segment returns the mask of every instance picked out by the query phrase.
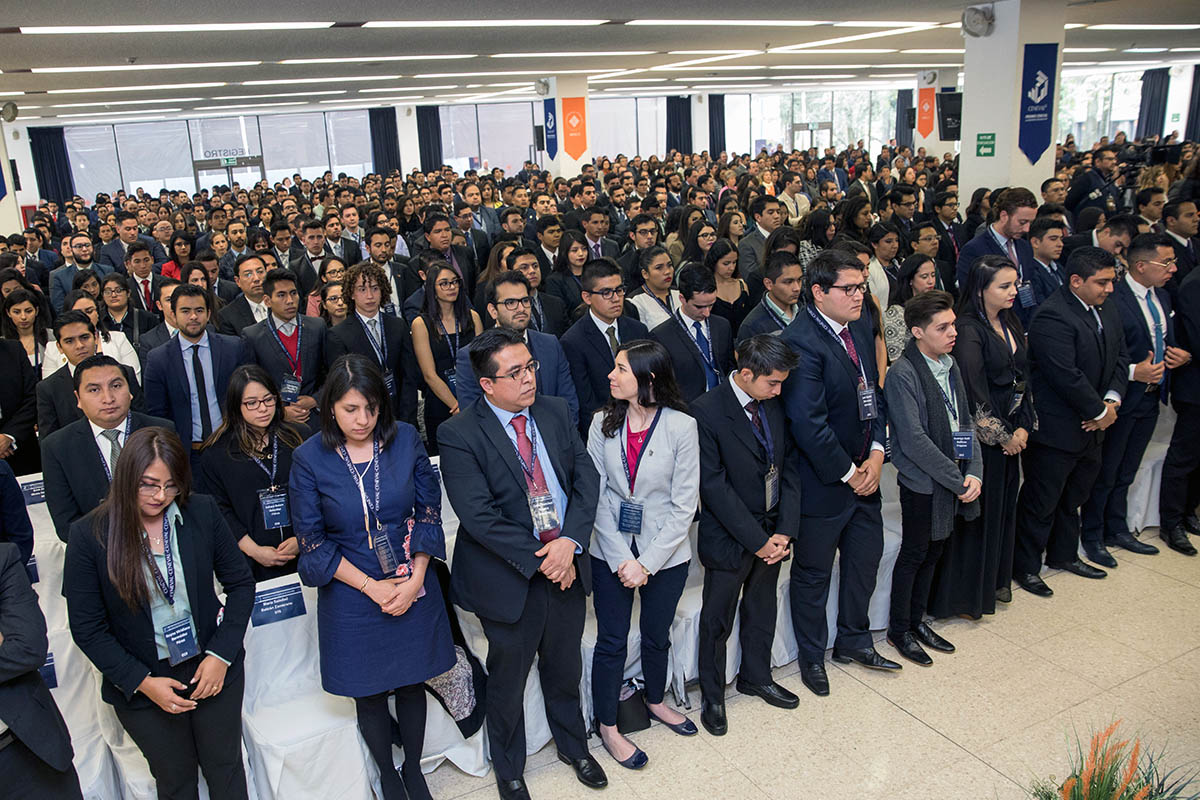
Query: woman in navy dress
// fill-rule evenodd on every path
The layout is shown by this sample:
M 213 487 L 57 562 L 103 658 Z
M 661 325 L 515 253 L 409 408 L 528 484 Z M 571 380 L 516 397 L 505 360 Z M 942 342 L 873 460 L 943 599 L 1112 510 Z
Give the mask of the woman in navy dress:
M 456 662 L 450 628 L 436 575 L 426 571 L 430 558 L 446 558 L 440 511 L 441 488 L 414 427 L 394 419 L 383 378 L 371 360 L 354 354 L 340 357 L 331 368 L 322 399 L 321 431 L 294 451 L 290 477 L 292 521 L 300 546 L 298 569 L 304 583 L 319 587 L 318 618 L 322 685 L 329 693 L 354 698 L 360 731 L 378 765 L 385 800 L 431 798 L 420 768 L 426 713 L 424 682 L 449 670 Z M 393 764 L 388 696 L 393 694 L 405 761 L 399 776 Z M 388 544 L 394 556 L 385 575 L 384 565 Z

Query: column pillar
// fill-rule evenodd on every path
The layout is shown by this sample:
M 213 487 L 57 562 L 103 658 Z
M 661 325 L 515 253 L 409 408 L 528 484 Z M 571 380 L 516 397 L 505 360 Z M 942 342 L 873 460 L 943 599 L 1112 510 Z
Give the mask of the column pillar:
M 1003 0 L 992 5 L 995 18 L 993 32 L 985 37 L 965 36 L 964 87 L 960 173 L 960 202 L 964 202 L 978 186 L 989 188 L 1023 186 L 1038 194 L 1041 182 L 1053 175 L 1066 0 Z M 1032 163 L 1020 146 L 1021 118 L 1025 102 L 1037 98 L 1037 109 L 1025 109 L 1030 115 L 1047 114 L 1050 131 L 1048 144 Z M 1055 45 L 1056 57 L 1039 66 L 1046 79 L 1033 75 L 1026 78 L 1027 45 Z
M 588 110 L 588 96 L 587 75 L 563 75 L 549 77 L 549 93 L 547 97 L 553 99 L 555 109 L 554 134 L 557 138 L 557 151 L 550 161 L 548 168 L 552 176 L 569 178 L 580 174 L 582 165 L 591 162 Z M 551 133 L 548 127 L 546 135 L 549 140 Z
M 692 152 L 697 153 L 710 149 L 709 126 L 709 115 L 708 96 L 704 94 L 695 94 L 690 96 L 690 102 L 692 133 Z
M 940 162 L 943 153 L 954 151 L 957 144 L 954 140 L 941 139 L 940 123 L 937 111 L 936 95 L 944 91 L 955 91 L 957 87 L 957 68 L 926 70 L 918 73 L 916 88 L 914 95 L 914 103 L 918 111 L 918 125 L 913 132 L 913 152 L 917 152 L 919 148 L 925 147 L 927 155 L 937 156 Z M 927 137 L 921 133 L 920 114 L 923 101 L 928 97 L 931 103 L 932 127 Z
M 4 196 L 0 200 L 0 232 L 11 232 L 23 230 L 25 226 L 22 222 L 16 189 L 10 167 L 9 158 L 5 141 L 13 129 L 9 127 L 0 126 L 0 173 L 2 177 Z M 35 177 L 30 174 L 25 178 L 32 181 Z

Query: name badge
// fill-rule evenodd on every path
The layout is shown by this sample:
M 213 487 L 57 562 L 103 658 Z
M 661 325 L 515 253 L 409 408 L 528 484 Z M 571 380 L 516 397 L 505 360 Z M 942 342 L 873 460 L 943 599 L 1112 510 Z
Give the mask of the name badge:
M 294 374 L 289 374 L 283 378 L 280 384 L 280 394 L 283 401 L 289 404 L 297 402 L 299 398 L 301 386 L 300 382 Z
M 955 458 L 961 460 L 970 460 L 973 456 L 974 435 L 972 431 L 953 431 L 953 443 Z
M 456 369 L 452 367 L 446 370 L 443 376 L 451 392 L 457 397 L 456 384 Z
M 1024 393 L 1019 391 L 1013 393 L 1008 414 L 1010 415 L 1016 412 L 1022 404 Z
M 45 502 L 45 490 L 44 483 L 41 479 L 21 482 L 21 489 L 27 506 L 39 504 Z
M 268 530 L 283 528 L 290 525 L 290 515 L 287 488 L 270 488 L 257 491 L 262 512 L 264 528 Z
M 36 557 L 35 555 L 31 555 L 26 565 L 26 570 L 31 584 L 35 584 L 39 582 L 39 575 Z
M 1025 283 L 1018 288 L 1018 301 L 1023 307 L 1030 308 L 1036 305 L 1034 294 L 1031 284 Z
M 860 380 L 857 392 L 857 397 L 859 416 L 860 421 L 867 421 L 876 419 L 878 415 L 877 395 L 873 386 L 864 383 Z
M 252 626 L 257 627 L 304 615 L 306 611 L 302 590 L 300 583 L 291 583 L 286 585 L 263 590 L 256 592 L 251 619 Z
M 189 616 L 164 625 L 162 631 L 168 647 L 168 658 L 170 666 L 175 666 L 197 656 L 199 652 L 191 617 Z
M 622 500 L 619 507 L 618 522 L 618 532 L 637 535 L 641 532 L 644 508 L 642 504 Z
M 383 378 L 387 392 L 388 392 L 389 396 L 395 396 L 396 392 L 395 381 L 393 372 L 390 370 L 383 371 Z
M 779 480 L 779 471 L 773 464 L 765 475 L 765 511 L 769 512 L 778 504 L 780 495 Z
M 54 689 L 58 686 L 53 652 L 47 652 L 46 660 L 43 665 L 39 668 L 39 672 L 49 689 Z
M 393 525 L 381 525 L 373 534 L 373 547 L 382 571 L 386 578 L 398 577 L 407 578 L 412 574 L 412 565 L 408 555 L 408 537 L 399 542 L 399 531 Z
M 527 496 L 529 508 L 535 533 L 540 533 L 562 527 L 550 492 L 546 492 Z

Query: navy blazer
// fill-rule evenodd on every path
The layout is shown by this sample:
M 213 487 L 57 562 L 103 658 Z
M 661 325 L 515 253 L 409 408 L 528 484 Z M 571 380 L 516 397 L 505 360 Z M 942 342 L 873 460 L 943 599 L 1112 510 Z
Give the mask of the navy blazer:
M 143 373 L 147 412 L 153 416 L 171 419 L 180 438 L 186 447 L 192 443 L 191 391 L 183 361 L 180 337 L 176 336 L 149 353 Z M 231 375 L 236 367 L 251 360 L 243 340 L 209 331 L 209 340 L 215 386 L 211 388 L 217 401 L 222 406 Z M 218 420 L 213 420 L 214 428 Z
M 527 328 L 527 341 L 532 357 L 539 362 L 539 369 L 536 375 L 538 393 L 562 398 L 567 402 L 572 424 L 579 427 L 579 402 L 567 358 L 559 341 L 551 335 Z M 456 382 L 457 398 L 462 409 L 475 402 L 482 394 L 477 375 L 474 380 L 461 379 Z M 463 347 L 457 353 L 456 376 L 470 376 L 475 374 L 469 358 L 469 348 Z
M 970 267 L 983 255 L 995 255 L 1007 258 L 1008 254 L 999 244 L 989 225 L 985 226 L 982 232 L 963 245 L 959 252 L 959 257 L 956 267 L 956 281 L 961 291 L 965 289 Z M 1018 260 L 1019 277 L 1023 280 L 1031 280 L 1033 270 L 1040 269 L 1035 260 L 1031 244 L 1025 239 L 1018 238 L 1013 241 Z M 1014 310 L 1024 327 L 1028 328 L 1034 308 L 1023 307 L 1018 299 L 1014 304 Z
M 1148 353 L 1153 353 L 1154 343 L 1142 309 L 1142 305 L 1125 279 L 1121 278 L 1116 281 L 1113 297 L 1119 309 L 1124 332 L 1125 347 L 1130 365 L 1143 361 Z M 1164 336 L 1164 347 L 1177 347 L 1171 299 L 1168 291 L 1164 288 L 1153 288 L 1153 292 L 1163 312 Z M 1146 383 L 1130 380 L 1125 394 L 1127 402 L 1123 403 L 1118 412 L 1128 412 L 1136 407 L 1135 400 L 1140 400 L 1145 393 Z M 1172 370 L 1166 369 L 1165 374 L 1165 384 L 1159 398 L 1165 403 L 1168 396 Z
M 123 274 L 127 272 L 125 265 L 125 249 L 118 237 L 114 239 L 100 249 L 100 253 L 97 262 L 110 266 L 116 271 Z M 162 245 L 151 237 L 139 234 L 139 239 L 149 247 L 156 267 L 166 263 L 169 259 Z
M 854 502 L 856 494 L 840 479 L 857 463 L 866 441 L 886 443 L 884 394 L 879 391 L 873 328 L 865 313 L 849 326 L 862 369 L 875 388 L 878 416 L 868 423 L 859 419 L 857 394 L 860 375 L 841 343 L 818 325 L 809 311 L 801 312 L 782 334 L 782 339 L 799 355 L 799 364 L 784 384 L 782 398 L 790 429 L 799 449 L 801 483 L 805 488 L 805 517 L 835 516 Z
M 239 294 L 235 299 L 220 309 L 215 316 L 217 330 L 222 334 L 229 336 L 243 337 L 245 330 L 257 324 L 253 312 L 250 308 L 248 300 L 244 294 Z
M 585 435 L 592 416 L 610 397 L 608 375 L 614 367 L 614 359 L 607 340 L 597 327 L 586 308 L 583 314 L 562 336 L 560 342 L 569 364 L 578 399 L 581 430 Z M 616 320 L 619 342 L 624 343 L 634 340 L 650 338 L 648 330 L 641 322 L 623 315 Z
M 417 388 L 420 382 L 420 373 L 414 353 L 408 325 L 400 318 L 390 314 L 380 313 L 379 318 L 382 322 L 387 361 L 381 368 L 393 372 L 396 393 L 393 399 L 393 409 L 397 420 L 405 422 L 416 427 L 417 407 Z M 356 313 L 351 312 L 346 320 L 330 329 L 326 343 L 326 359 L 329 366 L 341 356 L 352 353 L 360 354 L 378 364 L 379 360 L 365 327 Z
M 1051 266 L 1054 271 L 1053 275 L 1041 263 L 1036 261 L 1026 275 L 1026 280 L 1031 284 L 1036 304 L 1040 306 L 1047 298 L 1067 282 L 1067 278 L 1061 264 L 1056 261 Z
M 680 319 L 674 315 L 654 328 L 650 335 L 666 349 L 671 360 L 680 392 L 685 402 L 690 403 L 708 390 L 706 365 L 697 344 L 688 330 L 684 329 Z M 734 364 L 731 328 L 727 319 L 714 314 L 709 317 L 709 347 L 713 360 L 718 385 L 726 379 Z M 685 318 L 683 322 L 692 323 L 691 319 Z
M 72 291 L 72 282 L 79 269 L 76 264 L 67 264 L 54 270 L 50 274 L 50 301 L 56 313 L 62 311 L 66 295 Z M 112 272 L 113 268 L 109 265 L 96 262 L 92 262 L 89 266 L 96 274 L 101 282 L 104 277 Z
M 26 564 L 32 554 L 34 537 L 32 524 L 29 518 L 23 493 L 11 468 L 6 461 L 0 459 L 0 543 L 5 542 L 16 544 L 20 555 L 22 565 Z
M 300 325 L 300 395 L 316 398 L 323 386 L 326 374 L 326 342 L 327 328 L 322 318 L 297 315 L 296 319 Z M 282 380 L 293 372 L 292 365 L 271 327 L 272 322 L 269 318 L 243 329 L 243 336 L 250 359 L 267 371 L 278 387 L 282 386 Z

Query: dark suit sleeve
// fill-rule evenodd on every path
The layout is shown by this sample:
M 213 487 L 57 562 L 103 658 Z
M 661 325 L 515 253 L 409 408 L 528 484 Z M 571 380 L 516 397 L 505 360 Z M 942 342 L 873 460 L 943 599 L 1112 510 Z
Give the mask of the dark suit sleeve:
M 36 386 L 37 433 L 39 441 L 43 441 L 45 437 L 58 430 L 61 426 L 55 405 L 53 389 L 56 381 L 41 381 Z
M 226 596 L 223 617 L 215 632 L 206 645 L 206 650 L 219 656 L 226 661 L 232 662 L 242 648 L 246 627 L 249 621 L 254 599 L 255 583 L 245 556 L 239 549 L 231 531 L 213 499 L 204 495 L 193 496 L 196 516 L 206 521 L 211 526 L 213 569 L 214 576 L 224 589 Z
M 411 336 L 406 329 L 403 336 L 402 350 L 399 366 L 402 374 L 394 377 L 400 380 L 400 384 L 397 388 L 398 394 L 398 411 L 399 419 L 415 426 L 417 425 L 418 393 L 418 387 L 420 383 L 420 369 L 416 358 Z
M 0 633 L 3 637 L 0 643 L 0 685 L 42 667 L 48 651 L 48 643 L 46 622 L 16 546 L 10 543 L 0 543 Z
M 787 418 L 793 435 L 801 451 L 807 455 L 815 471 L 824 484 L 837 484 L 853 465 L 852 457 L 843 449 L 829 422 L 824 379 L 824 364 L 810 349 L 802 348 L 798 351 L 799 363 L 784 385 L 783 396 Z
M 580 414 L 580 404 L 575 384 L 572 378 L 570 366 L 563 347 L 556 337 L 553 342 L 558 354 L 558 372 L 557 376 L 558 390 L 557 395 L 566 400 L 568 407 L 572 424 L 578 429 Z
M 1104 412 L 1105 406 L 1103 400 L 1076 364 L 1077 353 L 1074 328 L 1058 308 L 1052 309 L 1043 307 L 1043 313 L 1039 313 L 1035 324 L 1031 325 L 1028 335 L 1029 349 L 1040 363 L 1039 374 L 1049 386 L 1075 413 L 1081 421 L 1092 420 Z M 1128 360 L 1125 356 L 1126 372 Z
M 59 539 L 66 543 L 71 525 L 84 514 L 71 488 L 64 464 L 60 457 L 59 448 L 54 446 L 60 440 L 56 440 L 47 447 L 44 441 L 42 449 L 43 481 L 47 505 Z
M 124 372 L 132 396 L 131 403 L 131 409 L 136 412 L 142 413 L 146 413 L 146 403 L 143 389 L 137 380 L 132 368 L 122 364 L 122 371 Z
M 580 346 L 572 339 L 564 340 L 563 348 L 577 395 L 578 411 L 577 416 L 585 417 L 602 405 L 602 401 L 596 397 L 592 389 L 588 374 L 587 357 Z
M 151 352 L 148 356 L 143 375 L 145 387 L 146 412 L 152 416 L 169 419 L 178 425 L 171 412 L 167 382 L 166 368 L 167 362 L 166 353 Z
M 751 553 L 758 551 L 768 540 L 770 535 L 757 521 L 731 483 L 719 446 L 720 433 L 713 426 L 725 423 L 725 419 L 709 420 L 707 414 L 698 414 L 696 418 L 700 453 L 700 498 L 705 510 L 718 520 L 723 528 L 731 534 L 745 550 Z
M 455 366 L 456 374 L 456 380 L 455 385 L 457 398 L 460 408 L 466 408 L 479 399 L 481 392 L 478 380 L 470 361 L 468 347 L 461 347 L 457 353 Z
M 23 348 L 19 346 L 13 350 L 19 350 L 19 356 L 13 360 L 20 374 L 13 376 L 5 376 L 5 380 L 12 380 L 21 386 L 20 396 L 22 401 L 11 414 L 7 414 L 0 422 L 0 432 L 9 436 L 19 443 L 33 438 L 38 413 L 36 393 L 37 377 L 33 367 L 25 356 Z
M 0 465 L 0 511 L 2 523 L 0 530 L 4 536 L 0 540 L 17 544 L 23 564 L 27 563 L 32 553 L 33 545 L 33 527 L 28 515 L 22 491 L 11 469 L 4 465 Z
M 222 334 L 236 336 L 240 334 L 237 327 L 233 321 L 232 304 L 224 307 L 217 315 L 217 331 Z
M 1115 392 L 1124 399 L 1129 380 L 1129 374 L 1130 358 L 1123 330 L 1117 338 L 1119 345 L 1113 378 L 1108 390 Z M 1120 331 L 1120 319 L 1119 314 L 1114 314 L 1113 325 Z

